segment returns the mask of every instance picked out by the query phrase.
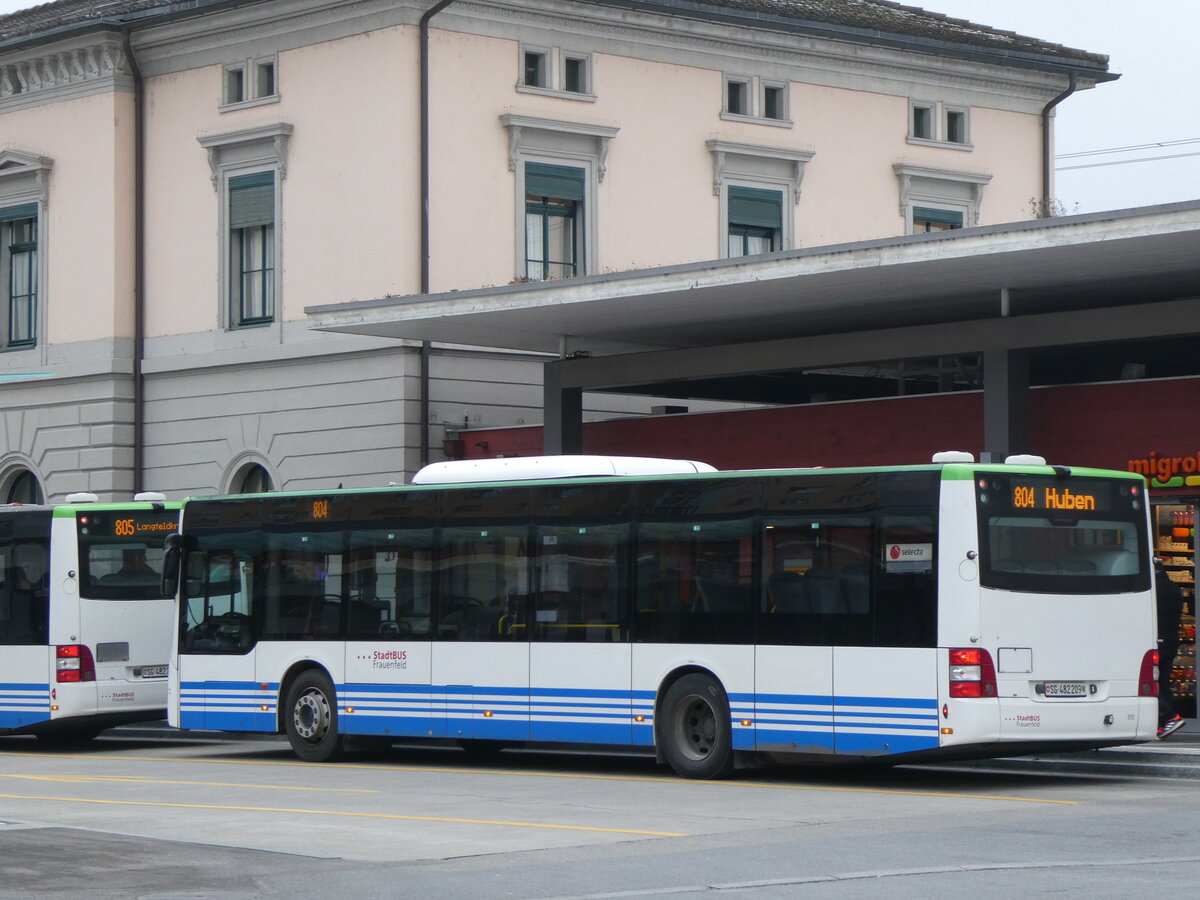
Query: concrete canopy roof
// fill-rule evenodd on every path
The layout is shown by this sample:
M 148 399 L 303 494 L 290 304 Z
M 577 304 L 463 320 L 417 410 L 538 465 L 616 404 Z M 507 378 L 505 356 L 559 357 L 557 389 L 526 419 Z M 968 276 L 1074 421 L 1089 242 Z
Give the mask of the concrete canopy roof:
M 311 328 L 318 330 L 556 354 L 585 350 L 592 356 L 721 346 L 1026 315 L 1080 311 L 1200 297 L 1200 200 L 1181 203 L 782 252 L 757 257 L 697 263 L 575 279 L 308 307 Z M 1179 322 L 1162 322 L 1162 335 L 1179 335 Z

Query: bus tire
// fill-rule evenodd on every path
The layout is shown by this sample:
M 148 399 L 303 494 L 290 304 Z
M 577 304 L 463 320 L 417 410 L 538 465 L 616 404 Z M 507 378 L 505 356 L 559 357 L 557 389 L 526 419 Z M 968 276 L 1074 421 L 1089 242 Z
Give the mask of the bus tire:
M 730 711 L 727 695 L 719 683 L 708 675 L 696 673 L 683 676 L 671 685 L 667 691 L 661 707 L 658 734 L 663 755 L 670 767 L 681 777 L 697 779 L 714 779 L 727 777 L 732 773 L 734 759 L 732 745 Z
M 285 699 L 284 718 L 285 730 L 293 752 L 302 760 L 308 762 L 328 762 L 340 758 L 344 751 L 344 736 L 339 733 L 336 696 L 332 683 L 324 673 L 311 668 L 299 674 L 290 685 Z

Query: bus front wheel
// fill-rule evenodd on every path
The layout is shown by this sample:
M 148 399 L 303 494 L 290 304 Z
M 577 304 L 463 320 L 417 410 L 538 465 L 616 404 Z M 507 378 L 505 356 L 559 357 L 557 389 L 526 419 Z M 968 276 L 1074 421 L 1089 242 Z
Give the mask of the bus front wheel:
M 663 755 L 672 769 L 682 777 L 698 779 L 726 778 L 733 771 L 733 758 L 730 711 L 727 695 L 719 683 L 710 676 L 697 673 L 683 676 L 668 688 L 662 704 L 659 732 Z
M 344 737 L 339 733 L 335 692 L 332 683 L 324 673 L 310 669 L 300 674 L 290 686 L 285 703 L 285 729 L 291 746 L 296 756 L 307 762 L 326 762 L 340 758 L 344 749 Z

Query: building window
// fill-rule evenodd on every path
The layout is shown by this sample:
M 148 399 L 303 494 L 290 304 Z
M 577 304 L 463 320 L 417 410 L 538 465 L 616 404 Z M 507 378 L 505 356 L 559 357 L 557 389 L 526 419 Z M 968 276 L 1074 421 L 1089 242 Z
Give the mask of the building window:
M 721 114 L 722 119 L 741 121 L 752 120 L 758 124 L 790 127 L 787 82 L 765 80 L 757 76 L 724 75 L 724 96 Z
M 263 493 L 271 491 L 272 487 L 270 475 L 264 467 L 256 463 L 248 465 L 239 473 L 234 486 L 234 493 L 246 494 Z
M 749 85 L 746 80 L 727 77 L 725 83 L 725 97 L 724 112 L 733 115 L 747 116 L 751 115 L 749 103 Z
M 27 469 L 22 469 L 10 475 L 4 493 L 4 502 L 8 504 L 16 504 L 37 505 L 45 502 L 43 491 L 36 475 Z
M 605 176 L 609 147 L 620 128 L 519 115 L 506 113 L 499 118 L 508 135 L 508 169 L 515 174 L 514 232 L 515 240 L 514 276 L 521 280 L 538 280 L 586 275 L 597 268 L 597 194 Z
M 525 166 L 525 250 L 526 256 L 525 277 L 532 281 L 572 277 L 581 273 L 579 268 L 584 240 L 582 206 L 584 200 L 586 172 L 583 168 L 528 162 Z
M 565 92 L 582 94 L 590 92 L 588 83 L 589 69 L 589 58 L 582 56 L 563 54 L 563 68 L 562 87 Z
M 518 91 L 568 99 L 592 101 L 596 98 L 592 92 L 592 58 L 590 54 L 566 50 L 558 47 L 537 47 L 522 44 L 520 54 L 520 73 L 516 87 Z
M 526 49 L 523 55 L 524 60 L 523 67 L 523 85 L 530 87 L 548 87 L 547 80 L 547 53 L 543 51 L 531 50 Z
M 786 86 L 780 85 L 764 84 L 763 91 L 762 116 L 771 119 L 782 120 L 787 118 L 787 97 Z
M 899 181 L 900 201 L 899 209 L 905 223 L 905 233 L 925 233 L 950 230 L 978 225 L 980 209 L 984 188 L 991 180 L 992 175 L 926 167 L 900 163 L 892 165 Z
M 912 212 L 911 233 L 928 233 L 960 229 L 963 227 L 963 212 L 959 210 L 951 210 L 926 207 L 914 206 Z
M 281 271 L 280 257 L 283 240 L 280 217 L 282 188 L 285 181 L 292 125 L 284 123 L 197 138 L 200 145 L 207 151 L 213 186 L 218 195 L 219 228 L 223 238 L 220 258 L 221 318 L 225 327 L 230 329 L 279 323 L 280 284 L 276 274 Z
M 970 149 L 969 132 L 969 108 L 949 106 L 941 102 L 909 101 L 909 124 L 908 139 L 909 143 L 930 144 L 958 149 Z
M 781 191 L 730 185 L 727 192 L 728 204 L 727 256 L 731 258 L 767 253 L 781 248 L 783 195 Z
M 720 140 L 711 140 L 706 143 L 713 159 L 713 194 L 719 198 L 719 253 L 724 257 L 736 257 L 792 248 L 793 208 L 799 201 L 805 166 L 816 153 L 812 151 L 747 144 Z
M 36 345 L 38 262 L 38 224 L 37 203 L 32 203 L 0 209 L 0 300 L 3 304 L 4 330 L 0 334 L 2 349 L 28 348 Z
M 242 61 L 223 67 L 222 107 L 252 105 L 278 100 L 277 81 L 277 62 L 274 56 Z
M 275 176 L 273 171 L 229 178 L 228 204 L 231 317 L 231 324 L 236 327 L 268 324 L 274 320 L 275 298 Z

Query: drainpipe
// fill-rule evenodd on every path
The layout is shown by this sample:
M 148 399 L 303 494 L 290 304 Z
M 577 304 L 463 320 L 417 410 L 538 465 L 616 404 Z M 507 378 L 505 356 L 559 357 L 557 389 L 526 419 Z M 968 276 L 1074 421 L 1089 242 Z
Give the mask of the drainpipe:
M 1069 75 L 1069 83 L 1066 89 L 1046 104 L 1042 111 L 1042 189 L 1041 212 L 1043 217 L 1051 217 L 1051 186 L 1053 167 L 1053 157 L 1051 147 L 1051 113 L 1056 106 L 1076 91 L 1077 87 L 1076 75 L 1072 71 Z
M 145 397 L 143 368 L 145 337 L 145 304 L 144 201 L 144 139 L 143 102 L 144 80 L 131 46 L 131 29 L 127 27 L 122 30 L 124 50 L 134 86 L 134 195 L 133 199 L 135 216 L 133 248 L 134 264 L 134 323 L 132 355 L 133 448 L 133 490 L 135 494 L 143 490 L 145 434 Z
M 429 22 L 438 13 L 455 0 L 441 0 L 422 15 L 419 24 L 420 144 L 420 200 L 421 204 L 420 249 L 420 294 L 428 294 L 430 289 L 430 229 L 429 210 L 430 186 L 429 89 Z M 420 426 L 420 459 L 422 466 L 428 464 L 430 457 L 429 437 L 430 421 L 430 372 L 431 342 L 426 340 L 421 343 L 420 358 L 420 395 L 419 412 Z

